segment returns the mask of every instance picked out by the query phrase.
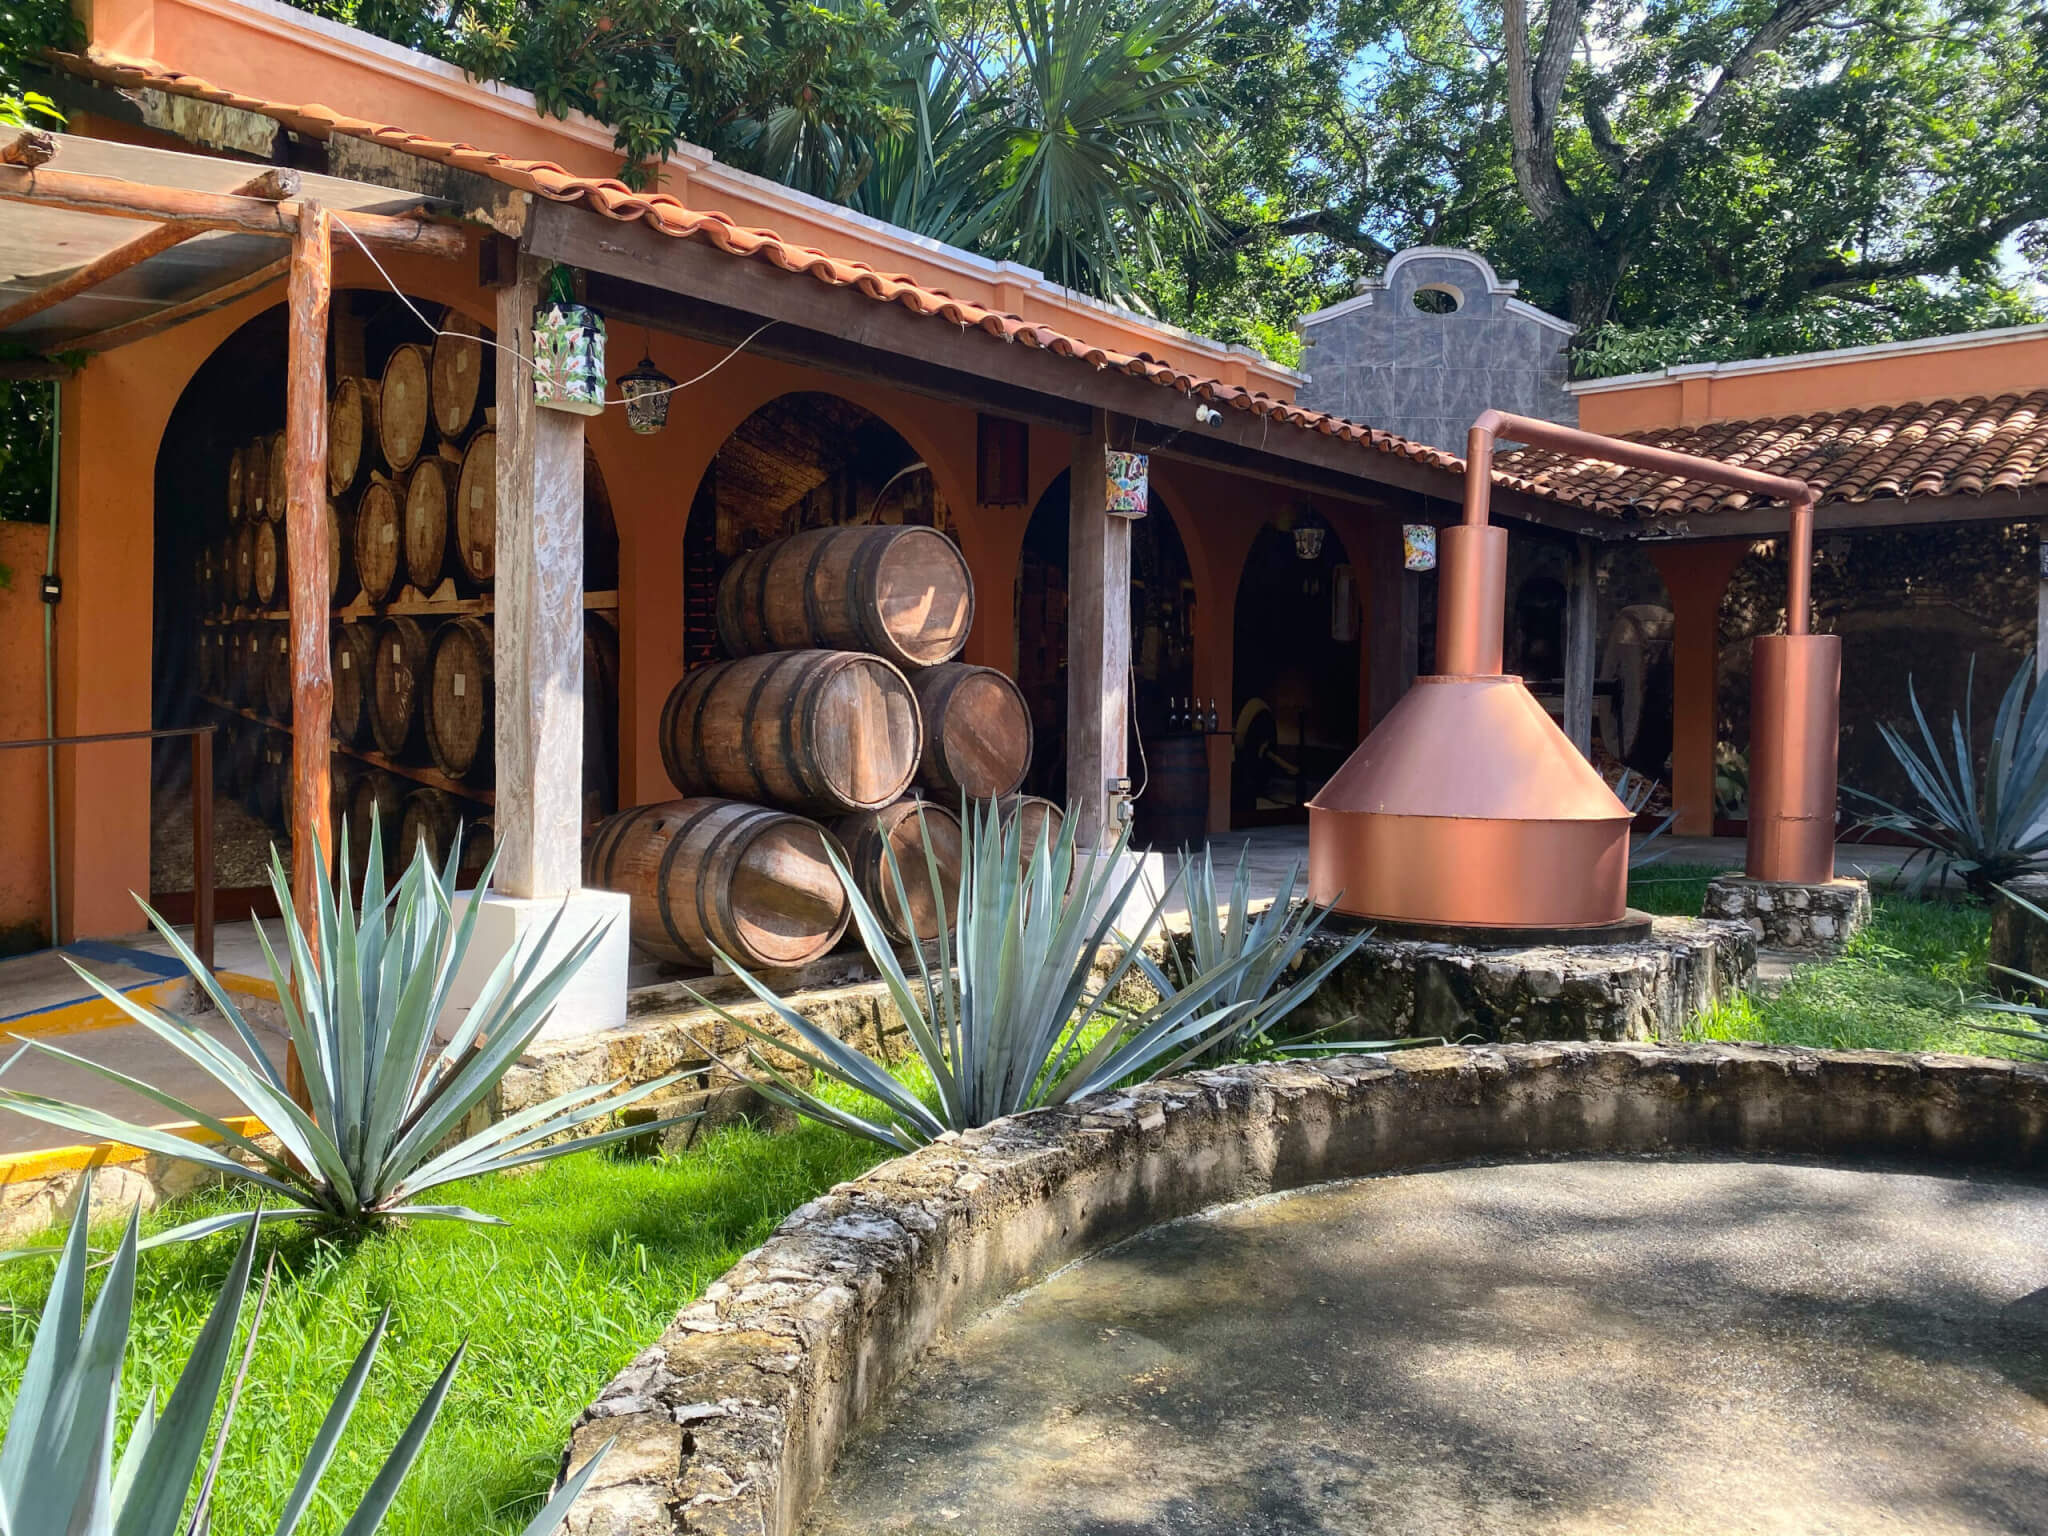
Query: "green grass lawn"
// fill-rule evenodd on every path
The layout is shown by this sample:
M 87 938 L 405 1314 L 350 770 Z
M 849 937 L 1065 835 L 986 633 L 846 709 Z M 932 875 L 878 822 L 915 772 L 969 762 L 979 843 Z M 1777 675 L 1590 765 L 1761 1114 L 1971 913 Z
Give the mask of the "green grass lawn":
M 448 1199 L 508 1220 L 507 1228 L 430 1221 L 342 1249 L 276 1228 L 280 1266 L 214 1504 L 216 1536 L 256 1536 L 268 1532 L 321 1418 L 380 1310 L 390 1305 L 394 1318 L 374 1375 L 324 1487 L 328 1509 L 308 1530 L 333 1533 L 458 1342 L 470 1345 L 461 1373 L 385 1531 L 397 1536 L 470 1536 L 519 1531 L 544 1502 L 575 1414 L 692 1298 L 797 1205 L 880 1161 L 883 1149 L 807 1124 L 780 1136 L 738 1126 L 710 1134 L 683 1155 L 637 1160 L 582 1153 L 522 1176 L 491 1177 L 449 1189 Z M 167 1394 L 233 1257 L 233 1238 L 143 1254 L 123 1394 L 131 1412 L 151 1385 Z M 10 1406 L 50 1279 L 48 1259 L 0 1266 L 0 1304 L 10 1309 L 0 1341 L 0 1389 Z M 147 1221 L 156 1229 L 237 1198 L 217 1192 Z
M 1898 892 L 1875 892 L 1873 922 L 1833 961 L 1800 967 L 1778 993 L 1768 998 L 1742 998 L 1719 1006 L 1694 1021 L 1690 1038 L 1775 1043 L 1844 1049 L 1859 1048 L 2008 1055 L 2017 1044 L 1972 1028 L 1982 1017 L 1969 1010 L 1965 999 L 1985 992 L 1990 916 L 1988 909 L 1956 900 L 1921 901 Z M 1631 885 L 1631 904 L 1652 912 L 1697 914 L 1712 870 L 1652 863 L 1640 870 Z

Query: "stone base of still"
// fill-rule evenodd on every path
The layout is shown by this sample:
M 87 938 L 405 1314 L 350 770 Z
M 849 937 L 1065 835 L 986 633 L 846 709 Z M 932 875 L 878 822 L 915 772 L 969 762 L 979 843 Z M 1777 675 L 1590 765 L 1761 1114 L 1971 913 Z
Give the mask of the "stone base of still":
M 1866 880 L 1842 876 L 1824 884 L 1761 882 L 1733 872 L 1716 877 L 1710 884 L 1702 908 L 1703 918 L 1736 920 L 1747 924 L 1761 948 L 1817 954 L 1835 954 L 1871 919 L 1871 901 Z
M 1369 937 L 1286 1022 L 1289 1035 L 1311 1028 L 1331 1028 L 1335 1039 L 1442 1038 L 1447 1041 L 1679 1041 L 1687 1022 L 1701 1011 L 1747 990 L 1755 980 L 1757 946 L 1751 929 L 1743 923 L 1659 916 L 1641 941 L 1602 945 L 1485 947 L 1401 938 Z M 1299 963 L 1318 965 L 1342 939 L 1318 934 Z

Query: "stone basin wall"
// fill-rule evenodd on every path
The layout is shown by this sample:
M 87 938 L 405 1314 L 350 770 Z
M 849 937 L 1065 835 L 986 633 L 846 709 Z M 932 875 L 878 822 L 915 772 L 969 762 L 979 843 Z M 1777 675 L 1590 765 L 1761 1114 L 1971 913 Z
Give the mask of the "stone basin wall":
M 1576 1153 L 1805 1155 L 1837 1159 L 1899 1157 L 2039 1172 L 2048 1153 L 2048 1066 L 1966 1058 L 1733 1046 L 1552 1044 L 1448 1048 L 1202 1072 L 1000 1122 L 890 1162 L 802 1207 L 694 1303 L 608 1386 L 575 1427 L 565 1473 L 611 1440 L 616 1446 L 568 1520 L 574 1536 L 649 1536 L 680 1531 L 720 1536 L 795 1536 L 846 1435 L 908 1375 L 926 1351 L 995 1303 L 1068 1263 L 1152 1225 L 1216 1205 L 1329 1180 L 1476 1160 Z

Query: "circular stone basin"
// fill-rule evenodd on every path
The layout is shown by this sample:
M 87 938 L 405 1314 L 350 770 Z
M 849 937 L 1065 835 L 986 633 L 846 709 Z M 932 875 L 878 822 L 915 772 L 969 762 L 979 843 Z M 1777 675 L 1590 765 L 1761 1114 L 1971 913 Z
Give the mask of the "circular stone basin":
M 847 1445 L 804 1529 L 816 1536 L 880 1533 L 1175 1533 L 1674 1533 L 2048 1532 L 2048 1188 L 2004 1178 L 1770 1161 L 1593 1159 L 1477 1166 L 1356 1180 L 1236 1205 L 1151 1229 L 1016 1296 L 953 1337 Z

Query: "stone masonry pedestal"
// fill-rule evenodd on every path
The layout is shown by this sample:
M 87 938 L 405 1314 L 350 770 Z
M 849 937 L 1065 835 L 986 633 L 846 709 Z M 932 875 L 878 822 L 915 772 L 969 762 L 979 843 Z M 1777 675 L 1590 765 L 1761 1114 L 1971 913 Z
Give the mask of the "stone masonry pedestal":
M 1756 936 L 1759 948 L 1817 954 L 1837 954 L 1871 918 L 1871 901 L 1866 880 L 1842 876 L 1824 884 L 1777 883 L 1758 881 L 1733 871 L 1715 878 L 1709 886 L 1702 908 L 1702 917 L 1744 921 Z

